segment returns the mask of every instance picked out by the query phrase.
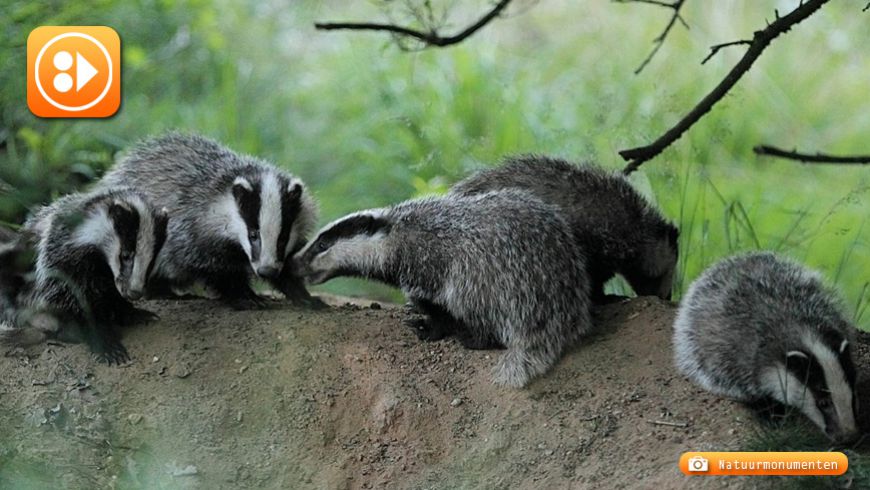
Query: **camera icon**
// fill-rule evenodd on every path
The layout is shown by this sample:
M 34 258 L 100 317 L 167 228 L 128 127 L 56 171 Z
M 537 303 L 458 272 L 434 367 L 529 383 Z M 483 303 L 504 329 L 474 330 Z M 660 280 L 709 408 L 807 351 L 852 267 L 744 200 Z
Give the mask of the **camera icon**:
M 707 459 L 700 456 L 696 456 L 688 459 L 688 472 L 707 472 L 709 469 L 709 464 Z

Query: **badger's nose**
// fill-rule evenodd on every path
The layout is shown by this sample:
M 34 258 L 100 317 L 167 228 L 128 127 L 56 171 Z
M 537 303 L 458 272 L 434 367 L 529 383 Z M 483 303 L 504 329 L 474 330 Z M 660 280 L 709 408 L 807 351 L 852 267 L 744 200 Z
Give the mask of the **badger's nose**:
M 279 274 L 279 270 L 276 266 L 267 265 L 265 266 L 259 266 L 256 271 L 258 276 L 265 278 L 275 278 Z

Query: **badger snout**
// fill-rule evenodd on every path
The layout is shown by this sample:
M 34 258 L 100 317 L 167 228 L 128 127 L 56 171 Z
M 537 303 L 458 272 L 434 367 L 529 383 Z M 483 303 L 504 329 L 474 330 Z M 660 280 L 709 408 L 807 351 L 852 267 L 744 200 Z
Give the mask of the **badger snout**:
M 262 265 L 257 267 L 256 272 L 258 276 L 269 279 L 273 279 L 277 277 L 280 273 L 280 269 L 276 266 L 272 265 Z
M 141 299 L 144 295 L 144 289 L 145 288 L 131 285 L 126 281 L 120 278 L 115 281 L 116 287 L 121 296 L 129 300 L 136 300 Z

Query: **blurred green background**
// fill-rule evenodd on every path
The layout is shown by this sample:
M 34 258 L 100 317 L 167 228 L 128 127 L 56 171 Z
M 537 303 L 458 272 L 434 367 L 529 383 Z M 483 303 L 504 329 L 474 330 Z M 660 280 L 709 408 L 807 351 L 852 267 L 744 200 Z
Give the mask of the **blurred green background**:
M 202 132 L 240 151 L 262 156 L 302 177 L 318 195 L 322 223 L 359 208 L 386 205 L 409 197 L 442 191 L 469 171 L 496 163 L 506 153 L 540 152 L 621 169 L 617 150 L 645 144 L 668 128 L 718 82 L 741 54 L 743 47 L 727 48 L 706 65 L 699 65 L 711 44 L 746 38 L 773 16 L 773 9 L 790 10 L 796 2 L 768 1 L 688 2 L 683 14 L 692 28 L 677 25 L 656 57 L 641 75 L 632 74 L 669 18 L 669 10 L 642 4 L 516 0 L 507 15 L 456 47 L 404 52 L 384 33 L 315 32 L 314 20 L 378 20 L 415 21 L 402 2 L 141 0 L 77 2 L 4 0 L 0 10 L 0 146 L 0 222 L 20 224 L 31 207 L 83 186 L 102 175 L 118 152 L 137 139 L 171 128 Z M 776 248 L 821 271 L 843 291 L 848 309 L 862 328 L 870 330 L 870 227 L 867 223 L 870 167 L 810 166 L 753 156 L 751 147 L 760 143 L 835 153 L 870 153 L 870 113 L 867 109 L 869 15 L 854 3 L 834 2 L 773 44 L 739 85 L 704 119 L 662 156 L 644 165 L 631 179 L 682 229 L 678 294 L 712 261 L 743 249 Z M 118 115 L 106 120 L 43 120 L 30 115 L 25 100 L 25 48 L 28 32 L 39 25 L 110 25 L 121 35 L 123 54 L 123 105 Z M 432 2 L 437 12 L 447 8 L 445 33 L 453 32 L 491 6 L 490 1 Z M 360 281 L 339 279 L 323 287 L 329 291 L 396 299 L 395 291 Z M 618 280 L 609 287 L 619 293 L 625 288 Z

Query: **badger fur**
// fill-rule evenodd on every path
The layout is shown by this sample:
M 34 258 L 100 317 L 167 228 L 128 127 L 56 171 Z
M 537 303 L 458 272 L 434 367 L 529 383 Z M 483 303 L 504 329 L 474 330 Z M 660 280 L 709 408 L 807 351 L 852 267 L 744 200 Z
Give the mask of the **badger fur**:
M 265 279 L 291 299 L 307 302 L 311 299 L 301 282 L 283 262 L 302 246 L 316 219 L 316 205 L 301 180 L 260 159 L 237 154 L 216 142 L 200 136 L 170 133 L 140 143 L 127 153 L 102 180 L 104 186 L 125 185 L 140 190 L 152 201 L 168 209 L 171 219 L 167 242 L 157 264 L 157 280 L 150 293 L 159 295 L 200 285 L 238 309 L 261 305 L 262 301 L 251 288 L 250 279 L 255 274 Z
M 24 295 L 32 281 L 33 257 L 32 252 L 23 239 L 15 232 L 4 227 L 0 227 L 0 332 L 14 328 L 22 295 Z
M 5 343 L 24 344 L 42 340 L 48 336 L 70 341 L 85 341 L 99 360 L 110 363 L 119 363 L 130 359 L 121 341 L 117 326 L 154 318 L 153 314 L 135 308 L 130 300 L 140 299 L 166 235 L 167 215 L 159 212 L 140 194 L 128 188 L 116 188 L 92 193 L 68 195 L 41 209 L 25 224 L 24 232 L 32 238 L 37 253 L 34 285 L 24 299 L 21 310 L 15 319 L 15 328 L 3 330 L 2 339 Z
M 496 342 L 508 347 L 494 371 L 494 382 L 515 387 L 524 386 L 533 378 L 546 372 L 558 361 L 564 350 L 590 328 L 589 288 L 584 255 L 571 236 L 570 229 L 558 210 L 524 191 L 508 190 L 468 196 L 434 197 L 408 201 L 389 208 L 368 210 L 349 215 L 326 226 L 294 259 L 298 272 L 311 283 L 317 284 L 338 276 L 355 276 L 381 281 L 401 288 L 412 302 L 438 320 L 455 323 L 465 344 L 470 347 L 483 347 Z
M 610 172 L 592 165 L 575 165 L 560 159 L 534 155 L 509 157 L 500 167 L 481 171 L 456 184 L 449 193 L 456 195 L 471 195 L 494 190 L 513 188 L 525 189 L 544 201 L 561 209 L 578 244 L 586 251 L 593 299 L 596 303 L 604 300 L 603 285 L 617 273 L 621 274 L 638 295 L 654 295 L 670 300 L 672 284 L 678 255 L 678 230 L 639 194 L 620 173 Z
M 797 408 L 831 437 L 837 439 L 848 439 L 856 435 L 857 399 L 855 395 L 856 372 L 849 350 L 854 327 L 845 319 L 834 292 L 826 287 L 818 274 L 768 252 L 756 252 L 723 260 L 706 270 L 690 287 L 680 306 L 674 328 L 675 361 L 679 370 L 703 388 L 714 393 L 752 404 L 770 400 Z

